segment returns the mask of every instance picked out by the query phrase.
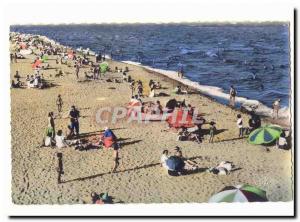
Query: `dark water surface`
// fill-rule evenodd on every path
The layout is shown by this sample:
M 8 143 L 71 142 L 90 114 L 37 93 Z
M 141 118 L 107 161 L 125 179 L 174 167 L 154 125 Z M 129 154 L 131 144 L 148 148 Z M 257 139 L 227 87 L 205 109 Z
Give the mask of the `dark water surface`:
M 258 100 L 270 107 L 275 99 L 280 98 L 283 106 L 289 106 L 290 76 L 289 26 L 285 24 L 210 25 L 196 24 L 173 24 L 163 25 L 141 24 L 139 25 L 64 25 L 42 26 L 12 26 L 10 31 L 44 35 L 62 44 L 76 48 L 80 47 L 89 48 L 97 53 L 100 51 L 107 54 L 112 54 L 112 58 L 116 60 L 130 60 L 157 68 L 176 71 L 181 64 L 184 68 L 186 77 L 203 85 L 217 86 L 227 91 L 232 84 L 237 88 L 238 96 Z

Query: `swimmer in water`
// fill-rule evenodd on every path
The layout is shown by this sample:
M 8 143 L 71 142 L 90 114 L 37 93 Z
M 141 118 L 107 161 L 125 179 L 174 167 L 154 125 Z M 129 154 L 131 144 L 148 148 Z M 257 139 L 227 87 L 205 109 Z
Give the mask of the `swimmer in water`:
M 262 90 L 264 90 L 264 85 L 262 83 L 260 86 L 261 91 Z

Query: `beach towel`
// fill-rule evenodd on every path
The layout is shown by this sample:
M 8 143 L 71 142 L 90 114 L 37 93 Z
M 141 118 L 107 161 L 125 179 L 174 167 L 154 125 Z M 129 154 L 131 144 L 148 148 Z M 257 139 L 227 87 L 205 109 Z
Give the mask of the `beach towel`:
M 185 114 L 184 110 L 182 109 L 178 109 L 176 112 L 176 110 L 167 118 L 167 122 L 168 122 L 170 127 L 173 128 L 178 128 L 185 127 L 187 128 L 194 127 L 193 118 L 189 113 Z

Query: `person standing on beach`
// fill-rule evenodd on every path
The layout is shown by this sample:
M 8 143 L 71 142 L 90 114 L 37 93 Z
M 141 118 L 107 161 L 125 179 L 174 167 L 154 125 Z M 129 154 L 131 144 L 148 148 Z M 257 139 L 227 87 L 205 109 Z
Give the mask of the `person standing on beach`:
M 135 82 L 133 79 L 130 83 L 131 95 L 132 97 L 134 95 L 135 87 Z
M 76 64 L 76 68 L 75 73 L 78 80 L 79 78 L 79 74 L 80 66 L 78 61 Z
M 138 96 L 141 97 L 143 96 L 143 85 L 141 81 L 139 79 L 137 87 L 138 89 Z
M 57 104 L 59 115 L 62 111 L 62 108 L 63 102 L 60 94 L 59 94 L 56 101 L 56 106 Z
M 11 52 L 10 55 L 10 62 L 13 63 L 14 56 Z
M 234 89 L 233 85 L 231 85 L 229 95 L 230 93 L 230 97 L 229 106 L 231 106 L 232 108 L 235 106 L 235 102 L 236 92 L 237 94 L 235 87 Z
M 14 62 L 17 63 L 17 53 L 14 53 Z
M 48 131 L 51 131 L 52 133 L 52 139 L 54 139 L 55 135 L 55 127 L 54 116 L 53 112 L 49 112 L 48 115 Z
M 79 113 L 79 111 L 75 108 L 74 104 L 71 108 L 70 112 L 69 113 L 70 120 L 71 124 L 71 128 L 74 132 L 74 128 L 75 130 L 76 135 L 79 135 L 79 120 L 78 120 L 80 116 Z
M 282 100 L 278 99 L 274 101 L 273 106 L 273 118 L 278 119 L 278 115 L 280 107 L 280 101 Z
M 238 114 L 237 117 L 237 124 L 239 131 L 239 138 L 243 137 L 243 122 L 241 114 Z
M 210 134 L 209 143 L 213 143 L 214 137 L 214 136 L 216 132 L 215 122 L 211 121 L 213 122 L 210 122 L 210 129 L 209 130 Z

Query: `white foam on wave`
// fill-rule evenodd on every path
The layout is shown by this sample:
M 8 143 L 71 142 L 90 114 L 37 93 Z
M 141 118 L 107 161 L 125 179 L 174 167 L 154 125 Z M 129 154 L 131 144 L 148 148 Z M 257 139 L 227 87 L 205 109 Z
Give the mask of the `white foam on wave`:
M 163 75 L 169 78 L 177 81 L 180 82 L 185 85 L 193 88 L 205 95 L 209 96 L 218 100 L 219 99 L 227 101 L 229 101 L 230 98 L 229 94 L 225 93 L 223 89 L 214 86 L 202 85 L 198 83 L 184 77 L 185 78 L 179 78 L 176 71 L 158 69 L 148 66 L 144 66 L 140 63 L 131 61 L 121 61 L 124 63 L 142 67 L 146 69 Z M 245 109 L 249 111 L 253 110 L 253 108 L 255 108 L 255 112 L 259 115 L 271 117 L 273 113 L 273 112 L 271 108 L 263 104 L 257 100 L 253 100 L 242 97 L 236 97 L 235 101 L 245 108 Z M 279 116 L 285 118 L 290 116 L 290 111 L 289 107 L 284 107 L 279 110 Z

